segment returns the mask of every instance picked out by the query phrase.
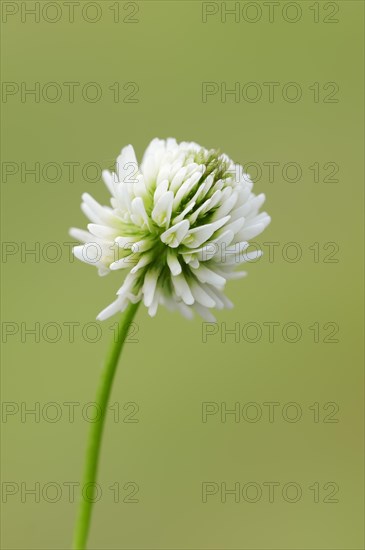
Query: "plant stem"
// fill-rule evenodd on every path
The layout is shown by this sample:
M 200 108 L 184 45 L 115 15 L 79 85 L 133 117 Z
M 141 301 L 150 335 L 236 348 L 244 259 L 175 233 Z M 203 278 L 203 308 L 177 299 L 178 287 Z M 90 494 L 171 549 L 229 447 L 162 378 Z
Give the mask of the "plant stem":
M 131 323 L 137 310 L 139 303 L 135 304 L 130 303 L 122 316 L 118 330 L 118 338 L 113 340 L 103 368 L 96 397 L 96 402 L 100 416 L 95 422 L 91 424 L 86 455 L 83 480 L 81 487 L 81 497 L 78 517 L 74 532 L 73 550 L 84 550 L 86 546 L 91 517 L 92 507 L 95 498 L 97 473 L 103 430 L 106 416 L 108 403 L 119 357 L 121 352 Z

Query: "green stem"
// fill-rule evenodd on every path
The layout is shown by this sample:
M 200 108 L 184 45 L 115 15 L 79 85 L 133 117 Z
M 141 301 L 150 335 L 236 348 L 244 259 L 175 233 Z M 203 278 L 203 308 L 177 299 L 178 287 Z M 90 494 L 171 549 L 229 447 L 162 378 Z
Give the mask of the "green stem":
M 108 353 L 102 373 L 96 397 L 96 402 L 100 413 L 100 417 L 96 422 L 91 425 L 86 456 L 83 481 L 81 486 L 81 496 L 78 519 L 75 527 L 73 545 L 73 550 L 84 550 L 86 546 L 90 523 L 93 502 L 96 492 L 96 479 L 103 431 L 108 403 L 119 357 L 121 352 L 131 323 L 135 315 L 139 304 L 132 304 L 131 302 L 125 311 L 119 324 L 118 334 L 118 338 L 114 340 Z M 83 488 L 85 491 L 85 497 L 82 493 Z

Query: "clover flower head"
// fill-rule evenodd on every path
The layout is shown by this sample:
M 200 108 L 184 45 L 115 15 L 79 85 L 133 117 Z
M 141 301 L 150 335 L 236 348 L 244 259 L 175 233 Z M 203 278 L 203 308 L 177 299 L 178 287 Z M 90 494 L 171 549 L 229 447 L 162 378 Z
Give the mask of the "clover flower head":
M 136 303 L 143 300 L 151 316 L 155 315 L 160 303 L 172 310 L 177 309 L 187 317 L 192 318 L 194 311 L 207 320 L 214 320 L 210 310 L 233 306 L 223 293 L 227 280 L 239 278 L 247 273 L 235 271 L 236 266 L 259 255 L 261 251 L 247 252 L 249 240 L 261 233 L 270 222 L 270 218 L 265 212 L 258 213 L 265 199 L 264 194 L 255 195 L 252 191 L 253 183 L 240 165 L 233 162 L 229 157 L 214 150 L 208 150 L 193 142 L 177 143 L 175 139 L 160 140 L 156 138 L 149 144 L 139 166 L 132 145 L 123 148 L 117 160 L 116 173 L 103 171 L 103 179 L 111 195 L 110 206 L 102 206 L 87 193 L 83 194 L 82 210 L 89 219 L 88 231 L 72 228 L 69 234 L 85 244 L 74 247 L 73 252 L 78 259 L 97 267 L 100 275 L 105 275 L 115 270 L 127 273 L 117 295 L 117 299 L 98 315 L 98 320 L 103 320 L 126 308 L 129 302 Z

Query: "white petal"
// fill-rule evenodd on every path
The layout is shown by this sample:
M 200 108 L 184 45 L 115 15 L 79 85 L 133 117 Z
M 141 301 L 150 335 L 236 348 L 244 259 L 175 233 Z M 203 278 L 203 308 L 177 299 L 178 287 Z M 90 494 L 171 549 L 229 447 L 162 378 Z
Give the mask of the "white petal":
M 99 313 L 96 319 L 99 321 L 103 321 L 112 316 L 118 312 L 124 310 L 128 303 L 128 302 L 125 297 L 118 297 L 115 301 Z
M 225 184 L 225 182 L 221 179 L 214 184 L 212 188 L 212 192 L 214 193 L 218 190 L 222 190 Z
M 193 196 L 193 200 L 199 201 L 203 199 L 208 193 L 211 188 L 214 181 L 214 173 L 211 173 L 204 181 L 199 187 L 194 197 Z
M 145 182 L 148 189 L 155 181 L 159 167 L 157 160 L 154 155 L 147 155 L 144 159 L 141 165 L 141 169 L 144 176 Z
M 179 275 L 182 271 L 181 265 L 177 258 L 176 254 L 170 249 L 168 249 L 167 256 L 167 263 L 169 267 L 172 274 L 173 275 Z
M 98 275 L 102 277 L 108 275 L 110 272 L 109 268 L 108 268 L 103 265 L 99 265 L 98 268 Z
M 117 260 L 110 264 L 110 268 L 112 271 L 122 269 L 131 268 L 131 267 L 136 265 L 136 257 L 133 253 L 129 255 L 118 260 Z
M 258 260 L 263 254 L 262 250 L 255 250 L 253 251 L 247 252 L 243 254 L 241 258 L 239 263 L 243 263 L 247 262 L 254 261 Z
M 231 217 L 227 216 L 223 218 L 212 223 L 207 224 L 196 228 L 190 229 L 183 241 L 184 245 L 189 248 L 196 248 L 200 246 L 210 238 L 214 233 L 228 222 Z
M 222 298 L 223 293 L 214 287 L 210 285 L 206 284 L 204 287 L 206 292 L 215 302 L 215 308 L 219 310 L 223 309 L 224 307 L 224 302 Z
M 86 203 L 82 203 L 81 205 L 81 209 L 82 211 L 89 220 L 94 223 L 102 223 L 103 220 L 96 214 L 95 213 Z
M 182 273 L 176 276 L 172 276 L 172 281 L 176 294 L 183 299 L 184 303 L 191 306 L 194 302 L 194 298 L 192 294 L 189 286 L 183 274 Z
M 205 321 L 210 322 L 216 322 L 216 319 L 209 309 L 203 306 L 198 303 L 195 303 L 193 307 L 196 311 Z
M 234 233 L 233 231 L 229 229 L 227 231 L 226 227 L 223 227 L 222 230 L 224 232 L 220 232 L 220 235 L 215 238 L 212 242 L 219 246 L 223 244 L 224 243 L 228 247 L 231 243 L 234 237 Z
M 137 236 L 130 236 L 122 237 L 124 236 L 119 236 L 115 238 L 115 242 L 117 243 L 120 248 L 127 249 L 133 249 L 133 246 L 138 238 Z M 133 250 L 134 253 L 137 250 Z
M 88 229 L 92 235 L 94 235 L 97 237 L 111 241 L 114 241 L 118 234 L 118 230 L 114 228 L 103 225 L 98 224 L 94 224 L 90 223 L 92 224 L 88 224 Z
M 147 252 L 143 254 L 138 262 L 135 266 L 131 271 L 131 273 L 135 273 L 140 269 L 151 263 L 154 257 L 153 253 L 152 253 Z
M 234 221 L 240 218 L 244 218 L 244 214 L 246 207 L 246 205 L 244 204 L 240 206 L 231 211 L 230 216 L 231 214 L 231 221 Z
M 181 167 L 177 172 L 173 178 L 169 187 L 175 194 L 180 187 L 187 173 L 187 167 Z
M 75 228 L 70 228 L 69 233 L 69 235 L 79 241 L 84 243 L 89 242 L 95 240 L 93 236 L 87 231 L 81 229 Z
M 208 283 L 214 286 L 220 287 L 224 287 L 225 283 L 226 283 L 226 279 L 205 266 L 205 265 L 201 263 L 198 269 L 194 269 L 194 273 L 200 282 L 204 283 Z
M 196 280 L 192 279 L 190 280 L 189 281 L 189 285 L 193 296 L 196 301 L 203 306 L 210 308 L 212 308 L 216 306 L 215 301 L 205 292 L 204 287 L 199 284 Z
M 239 238 L 243 240 L 248 240 L 253 238 L 259 235 L 267 226 L 270 222 L 271 220 L 270 216 L 267 216 L 264 220 L 258 223 L 245 226 L 243 228 L 239 233 Z
M 200 264 L 199 260 L 194 256 L 196 255 L 186 256 L 188 255 L 183 255 L 182 257 L 187 265 L 196 269 L 198 268 Z
M 142 292 L 144 296 L 144 303 L 146 307 L 150 307 L 153 301 L 156 288 L 159 275 L 161 270 L 152 268 L 148 270 L 144 277 L 144 281 L 142 289 Z
M 226 199 L 222 203 L 213 214 L 211 220 L 213 221 L 219 219 L 228 214 L 230 214 L 237 201 L 238 197 L 237 193 L 234 192 Z
M 146 251 L 151 249 L 155 245 L 155 241 L 151 238 L 147 237 L 149 238 L 146 238 L 136 242 L 131 246 L 132 252 L 137 253 L 145 252 Z
M 222 193 L 220 190 L 216 190 L 213 195 L 203 203 L 205 207 L 201 210 L 201 214 L 205 214 L 219 204 L 222 198 Z
M 261 207 L 265 201 L 265 196 L 263 193 L 256 196 L 253 195 L 251 199 L 245 203 L 245 208 L 243 211 L 243 216 L 246 217 L 250 214 L 252 215 L 256 215 L 256 214 Z
M 87 193 L 82 194 L 83 203 L 81 207 L 85 213 L 88 212 L 93 214 L 93 218 L 92 220 L 88 213 L 86 214 L 92 221 L 97 220 L 93 223 L 104 223 L 108 224 L 116 220 L 116 218 L 110 208 L 100 205 L 92 196 Z
M 117 293 L 117 295 L 122 295 L 126 296 L 132 292 L 135 286 L 135 284 L 138 279 L 138 275 L 132 274 L 130 271 L 125 278 L 123 284 L 120 288 Z
M 168 191 L 162 195 L 158 200 L 152 212 L 151 216 L 152 218 L 158 226 L 163 227 L 163 226 L 168 227 L 169 225 L 171 216 L 173 199 L 174 199 L 174 195 L 172 191 Z
M 137 197 L 133 199 L 131 205 L 132 213 L 131 218 L 134 223 L 140 227 L 147 227 L 151 231 L 150 221 L 147 214 L 142 197 Z
M 175 224 L 183 220 L 190 211 L 194 208 L 195 204 L 196 203 L 192 200 L 188 202 L 188 203 L 184 210 L 177 216 L 173 218 L 173 223 Z M 190 224 L 191 223 L 190 221 L 190 217 L 189 220 Z
M 185 303 L 181 301 L 176 303 L 176 307 L 182 315 L 186 318 L 190 320 L 193 319 L 194 315 L 193 311 L 191 307 L 186 305 Z
M 192 250 L 186 251 L 182 251 L 181 254 L 184 255 L 193 253 L 196 254 L 198 260 L 202 261 L 206 261 L 210 260 L 213 256 L 221 254 L 222 245 L 229 246 L 233 240 L 234 234 L 232 231 L 228 230 L 229 231 L 224 231 L 221 235 L 217 237 L 213 240 L 206 242 L 202 247 Z
M 153 157 L 154 155 L 158 150 L 165 149 L 165 140 L 162 140 L 158 138 L 154 138 L 147 147 L 143 156 L 142 162 L 141 165 L 145 163 L 148 158 L 152 156 Z
M 204 203 L 199 206 L 188 218 L 191 225 L 192 225 L 195 223 L 199 216 L 200 215 L 205 213 L 206 208 L 208 208 L 211 201 L 211 199 L 207 199 Z
M 207 285 L 204 287 L 207 293 L 215 300 L 217 309 L 221 309 L 225 308 L 232 309 L 233 305 L 231 301 L 225 296 L 223 292 L 222 292 L 216 288 L 210 285 Z
M 128 145 L 123 148 L 120 154 L 117 159 L 117 171 L 119 182 L 131 183 L 135 180 L 137 175 L 138 169 L 138 165 L 134 149 L 132 145 Z
M 156 186 L 158 187 L 165 181 L 169 182 L 169 176 L 170 170 L 171 168 L 169 164 L 164 164 L 160 169 L 158 173 L 158 175 L 156 179 Z
M 107 170 L 103 170 L 102 173 L 102 178 L 105 184 L 112 196 L 115 196 L 115 191 L 116 175 Z
M 224 230 L 228 230 L 234 232 L 232 233 L 237 234 L 243 227 L 245 223 L 245 219 L 244 218 L 240 218 L 236 220 L 232 222 L 231 222 L 224 227 Z M 241 237 L 241 235 L 239 240 L 248 240 L 243 237 Z
M 136 178 L 135 177 L 136 180 L 133 186 L 133 190 L 135 195 L 140 197 L 145 198 L 147 197 L 147 192 L 145 184 L 143 175 L 142 174 L 138 174 Z
M 181 242 L 186 235 L 189 229 L 189 222 L 186 220 L 184 220 L 171 227 L 160 236 L 162 242 L 169 245 L 172 249 L 178 247 Z
M 204 172 L 203 168 L 202 168 L 190 176 L 181 186 L 178 190 L 175 196 L 173 203 L 173 210 L 176 210 L 180 204 L 183 198 L 187 196 L 192 190 L 202 176 Z
M 100 261 L 102 257 L 102 248 L 100 244 L 95 242 L 89 242 L 84 245 L 75 246 L 72 250 L 73 253 L 76 258 L 84 263 L 98 267 L 100 267 L 103 265 Z
M 157 285 L 157 287 L 155 291 L 153 300 L 148 310 L 149 315 L 152 317 L 153 317 L 156 315 L 158 307 L 160 301 L 161 293 L 161 289 L 159 285 Z
M 167 192 L 169 184 L 169 182 L 166 178 L 165 180 L 158 184 L 154 193 L 154 203 L 156 204 L 160 197 Z

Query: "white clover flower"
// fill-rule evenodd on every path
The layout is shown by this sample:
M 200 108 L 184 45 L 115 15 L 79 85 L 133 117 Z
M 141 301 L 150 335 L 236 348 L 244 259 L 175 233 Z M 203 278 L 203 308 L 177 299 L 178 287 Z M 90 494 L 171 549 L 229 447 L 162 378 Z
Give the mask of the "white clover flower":
M 187 317 L 192 317 L 194 310 L 206 320 L 215 320 L 209 309 L 233 306 L 223 293 L 226 281 L 243 276 L 246 272 L 236 272 L 234 267 L 259 255 L 261 251 L 246 252 L 248 241 L 261 233 L 271 220 L 267 213 L 258 213 L 265 199 L 264 193 L 256 196 L 252 191 L 253 183 L 240 165 L 234 163 L 229 157 L 214 150 L 208 150 L 193 142 L 178 143 L 172 138 L 166 140 L 154 139 L 147 148 L 139 167 L 132 145 L 125 146 L 117 160 L 117 174 L 103 171 L 103 179 L 111 194 L 111 207 L 102 206 L 87 193 L 83 194 L 82 210 L 91 222 L 87 231 L 73 228 L 69 233 L 84 244 L 73 248 L 74 255 L 81 260 L 97 267 L 100 276 L 119 269 L 127 273 L 117 295 L 117 299 L 97 316 L 97 320 L 103 320 L 126 308 L 129 302 L 143 301 L 151 316 L 155 315 L 159 304 L 179 310 Z

